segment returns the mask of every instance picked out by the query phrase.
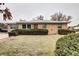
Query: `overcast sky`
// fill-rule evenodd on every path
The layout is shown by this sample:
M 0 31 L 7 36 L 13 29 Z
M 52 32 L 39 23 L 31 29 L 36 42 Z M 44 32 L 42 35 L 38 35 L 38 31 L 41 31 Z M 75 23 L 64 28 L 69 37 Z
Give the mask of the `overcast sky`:
M 37 17 L 35 16 L 41 15 L 45 16 L 46 21 L 47 20 L 50 19 L 50 16 L 55 13 L 60 11 L 61 12 L 64 14 L 69 15 L 73 17 L 71 20 L 72 22 L 71 21 L 70 25 L 74 25 L 79 24 L 79 4 L 75 3 L 77 4 L 73 3 L 68 3 L 70 4 L 65 3 L 61 4 L 63 3 L 15 3 L 17 4 L 13 3 L 7 3 L 6 6 L 11 10 L 13 17 L 13 21 L 21 19 L 32 20 L 32 18 Z

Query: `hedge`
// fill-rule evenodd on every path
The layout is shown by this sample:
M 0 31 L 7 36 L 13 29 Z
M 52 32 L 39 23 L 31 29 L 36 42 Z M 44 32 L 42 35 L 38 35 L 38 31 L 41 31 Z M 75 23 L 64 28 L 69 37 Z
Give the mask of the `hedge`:
M 46 29 L 26 29 L 28 30 L 24 29 L 18 29 L 17 32 L 18 30 L 18 34 L 23 35 L 47 35 L 48 34 L 48 30 Z
M 17 36 L 18 34 L 19 33 L 15 30 L 10 31 L 12 32 L 8 32 L 9 36 Z
M 58 34 L 62 35 L 66 35 L 71 33 L 75 33 L 75 31 L 73 30 L 63 29 L 59 29 L 58 32 Z
M 18 35 L 47 35 L 48 34 L 48 30 L 47 29 L 17 29 L 10 32 L 10 33 L 18 33 Z M 12 34 L 13 35 L 13 34 Z M 15 35 L 15 34 L 14 35 Z
M 72 34 L 65 36 L 61 38 L 56 42 L 56 46 L 55 55 L 58 56 L 79 56 L 79 33 L 77 34 Z

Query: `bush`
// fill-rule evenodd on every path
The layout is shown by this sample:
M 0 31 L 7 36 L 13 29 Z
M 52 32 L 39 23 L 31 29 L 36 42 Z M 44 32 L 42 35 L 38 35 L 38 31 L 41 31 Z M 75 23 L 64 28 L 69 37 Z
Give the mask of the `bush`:
M 64 29 L 59 29 L 58 32 L 58 34 L 62 35 L 66 35 L 71 33 L 75 33 L 75 31 L 74 30 L 70 30 L 66 29 L 68 30 Z
M 65 36 L 61 38 L 56 42 L 56 46 L 55 55 L 58 56 L 79 56 L 79 34 L 71 34 L 66 36 Z
M 18 34 L 23 35 L 47 35 L 48 34 L 48 30 L 44 29 L 26 29 L 28 30 L 24 29 L 17 29 L 18 33 Z
M 18 33 L 20 35 L 47 35 L 48 34 L 48 30 L 44 29 L 17 29 L 12 31 L 8 34 L 15 36 L 13 35 L 16 35 Z
M 19 33 L 15 30 L 13 30 L 7 34 L 9 34 L 9 36 L 17 36 L 18 34 Z

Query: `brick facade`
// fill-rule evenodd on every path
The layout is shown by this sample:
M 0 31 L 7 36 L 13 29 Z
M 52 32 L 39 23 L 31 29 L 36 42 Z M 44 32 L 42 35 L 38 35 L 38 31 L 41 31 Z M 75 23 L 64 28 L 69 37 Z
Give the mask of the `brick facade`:
M 43 25 L 45 24 L 38 24 L 38 29 L 48 29 L 48 34 L 58 34 L 58 24 L 46 24 L 46 28 L 43 28 Z M 62 24 L 62 29 L 67 29 L 67 24 L 62 23 L 64 24 Z M 18 25 L 18 29 L 23 29 L 22 26 L 22 24 L 16 24 Z M 34 24 L 31 24 L 31 29 L 34 29 Z M 27 27 L 27 23 L 26 26 Z M 10 27 L 9 26 L 9 28 L 10 28 Z M 26 29 L 27 29 L 28 28 L 26 28 Z

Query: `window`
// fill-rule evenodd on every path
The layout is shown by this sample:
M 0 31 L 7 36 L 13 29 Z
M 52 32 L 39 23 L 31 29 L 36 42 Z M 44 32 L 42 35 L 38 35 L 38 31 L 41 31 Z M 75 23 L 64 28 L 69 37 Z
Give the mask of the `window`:
M 22 28 L 25 29 L 26 28 L 26 24 L 22 24 Z
M 46 29 L 47 28 L 47 24 L 43 24 L 43 28 Z
M 27 28 L 31 28 L 31 24 L 27 24 Z
M 62 29 L 62 26 L 58 26 L 58 29 Z
M 38 29 L 38 24 L 34 24 L 34 29 Z
M 62 29 L 62 24 L 58 24 L 58 29 Z

